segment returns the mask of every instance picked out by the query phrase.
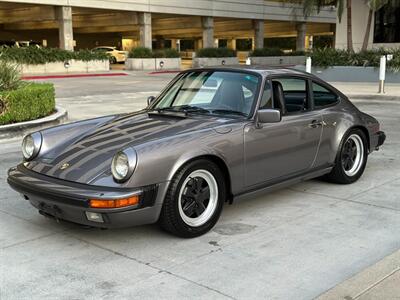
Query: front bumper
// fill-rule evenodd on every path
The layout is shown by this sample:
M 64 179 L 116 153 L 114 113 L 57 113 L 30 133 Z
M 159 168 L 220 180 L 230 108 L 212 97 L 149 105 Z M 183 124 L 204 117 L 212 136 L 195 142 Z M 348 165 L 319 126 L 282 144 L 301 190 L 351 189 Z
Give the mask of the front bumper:
M 379 131 L 374 134 L 372 143 L 375 150 L 378 150 L 381 145 L 385 142 L 386 138 L 386 134 L 382 131 Z
M 61 180 L 34 172 L 26 168 L 22 164 L 9 170 L 7 180 L 10 186 L 18 192 L 44 215 L 71 222 L 95 227 L 106 228 L 116 228 L 155 223 L 158 219 L 167 187 L 167 182 L 133 189 L 125 188 L 114 188 L 95 186 Z M 116 199 L 127 198 L 134 195 L 139 195 L 139 204 L 127 207 L 107 209 L 98 209 L 89 207 L 89 199 Z M 92 212 L 100 214 L 103 222 L 95 222 L 88 219 L 86 212 Z

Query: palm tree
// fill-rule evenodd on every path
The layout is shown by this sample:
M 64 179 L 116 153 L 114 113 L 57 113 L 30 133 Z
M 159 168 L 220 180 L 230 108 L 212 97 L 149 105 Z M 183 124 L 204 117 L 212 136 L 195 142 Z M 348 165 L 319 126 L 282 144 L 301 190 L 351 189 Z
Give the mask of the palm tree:
M 389 2 L 389 0 L 367 0 L 366 3 L 368 5 L 369 9 L 366 31 L 364 37 L 363 44 L 361 49 L 362 51 L 367 50 L 370 33 L 372 21 L 373 14 Z
M 341 22 L 345 5 L 347 9 L 347 49 L 353 52 L 352 29 L 352 0 L 303 0 L 301 1 L 303 12 L 303 14 L 306 18 L 315 12 L 319 12 L 322 7 L 332 5 L 336 6 L 339 22 Z M 291 3 L 299 4 L 299 0 L 292 0 Z

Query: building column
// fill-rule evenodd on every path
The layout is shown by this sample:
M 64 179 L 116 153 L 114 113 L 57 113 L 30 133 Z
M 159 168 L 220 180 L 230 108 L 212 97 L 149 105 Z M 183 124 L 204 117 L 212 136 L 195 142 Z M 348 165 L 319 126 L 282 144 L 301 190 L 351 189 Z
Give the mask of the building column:
M 140 45 L 141 47 L 152 48 L 152 28 L 151 13 L 147 13 L 146 12 L 142 13 L 138 13 L 139 19 L 139 37 Z
M 203 40 L 203 48 L 211 48 L 215 47 L 214 38 L 214 22 L 213 17 L 207 17 L 202 17 Z
M 301 22 L 296 25 L 297 34 L 296 47 L 296 51 L 305 51 L 306 41 L 306 24 L 305 22 Z
M 229 49 L 236 50 L 236 39 L 229 39 L 227 43 L 227 46 Z
M 256 48 L 263 48 L 264 46 L 264 20 L 253 20 L 254 34 L 254 40 L 253 47 Z
M 59 48 L 62 49 L 72 51 L 74 50 L 73 32 L 72 19 L 72 8 L 69 6 L 63 6 L 59 7 L 56 7 L 58 23 L 59 25 Z

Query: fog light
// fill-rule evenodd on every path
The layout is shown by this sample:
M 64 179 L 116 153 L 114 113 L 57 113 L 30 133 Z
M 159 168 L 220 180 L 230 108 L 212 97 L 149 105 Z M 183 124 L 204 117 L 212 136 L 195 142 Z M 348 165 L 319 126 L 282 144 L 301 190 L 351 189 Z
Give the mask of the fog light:
M 104 223 L 104 221 L 102 215 L 103 214 L 92 212 L 85 212 L 87 219 L 90 221 L 102 223 Z

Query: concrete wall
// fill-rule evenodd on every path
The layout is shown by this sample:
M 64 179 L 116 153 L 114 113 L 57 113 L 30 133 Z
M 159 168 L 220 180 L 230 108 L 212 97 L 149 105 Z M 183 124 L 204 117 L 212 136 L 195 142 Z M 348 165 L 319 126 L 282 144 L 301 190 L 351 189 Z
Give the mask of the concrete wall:
M 353 46 L 355 51 L 359 50 L 362 46 L 363 41 L 365 33 L 367 22 L 369 9 L 364 0 L 352 0 L 352 19 L 353 35 L 352 33 L 353 41 Z M 339 24 L 339 20 L 337 20 L 336 32 L 336 36 L 335 47 L 341 49 L 347 49 L 347 11 L 345 7 L 341 22 Z M 372 47 L 373 35 L 373 23 L 371 27 L 369 46 Z
M 252 57 L 250 58 L 252 66 L 253 65 L 268 65 L 272 66 L 281 65 L 297 65 L 304 64 L 307 57 L 303 56 L 272 56 L 270 57 Z
M 353 35 L 352 33 L 354 51 L 357 51 L 361 49 L 365 35 L 368 17 L 369 9 L 364 0 L 352 0 L 352 25 Z M 347 12 L 345 8 L 340 24 L 338 19 L 337 21 L 336 30 L 336 34 L 335 47 L 341 49 L 347 49 Z M 374 17 L 373 17 L 369 39 L 368 48 L 377 48 L 384 47 L 386 48 L 399 47 L 400 43 L 373 44 L 374 26 Z
M 88 62 L 76 60 L 69 60 L 69 68 L 65 68 L 64 63 L 62 62 L 55 62 L 38 65 L 27 65 L 25 64 L 21 65 L 21 72 L 23 75 L 30 74 L 44 74 L 59 73 L 61 74 L 89 72 L 100 72 L 109 71 L 110 67 L 109 66 L 109 60 L 103 61 L 90 61 Z
M 181 66 L 181 59 L 179 58 L 128 58 L 125 62 L 125 69 L 128 70 L 147 70 L 151 71 L 158 70 L 158 71 L 165 70 L 179 70 Z M 161 66 L 160 62 L 163 62 L 163 65 Z
M 225 65 L 227 66 L 232 65 L 238 65 L 239 61 L 237 57 L 226 57 L 210 58 L 194 57 L 192 63 L 192 67 L 197 68 L 201 67 L 216 66 L 220 66 Z
M 152 0 L 56 0 L 12 0 L 11 2 L 69 6 L 98 8 L 157 13 L 164 13 L 205 16 L 245 18 L 252 19 L 284 20 L 289 21 L 293 21 L 293 9 L 289 6 L 276 1 L 252 0 L 232 0 L 228 1 L 222 0 L 210 0 L 192 1 L 172 0 L 168 1 Z M 334 23 L 336 13 L 334 9 L 329 8 L 325 8 L 317 15 L 307 18 L 307 22 L 313 22 Z M 300 21 L 304 20 L 301 13 L 301 9 L 298 9 L 298 15 L 297 19 Z

